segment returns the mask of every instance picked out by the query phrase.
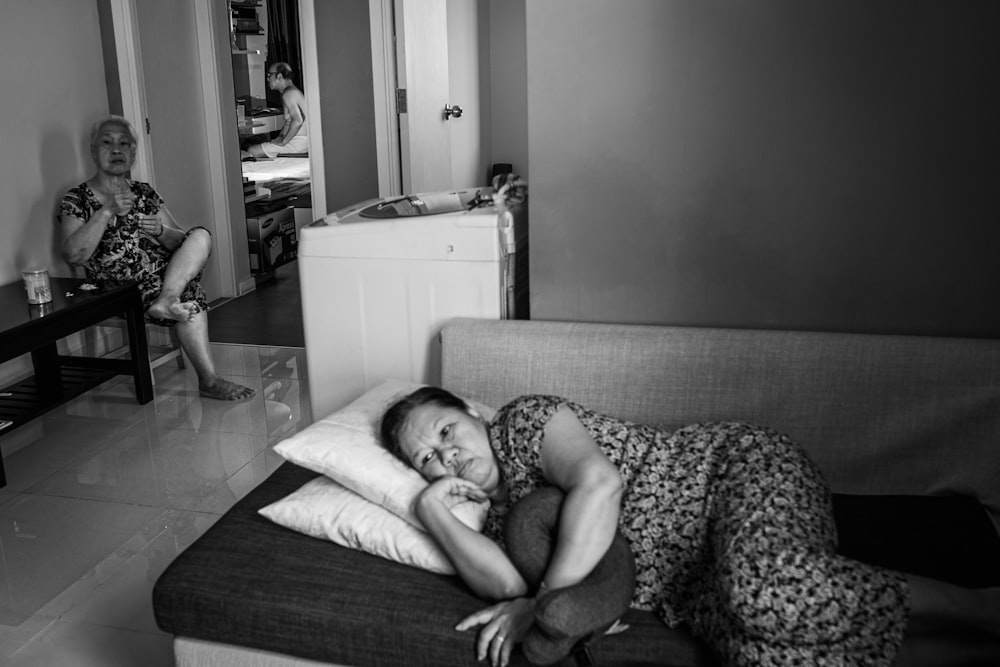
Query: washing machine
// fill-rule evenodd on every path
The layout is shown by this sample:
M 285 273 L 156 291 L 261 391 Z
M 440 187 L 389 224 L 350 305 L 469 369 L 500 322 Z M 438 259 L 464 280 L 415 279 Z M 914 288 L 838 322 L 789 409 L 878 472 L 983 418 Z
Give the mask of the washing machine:
M 440 381 L 440 330 L 445 321 L 457 317 L 490 318 L 527 318 L 527 210 L 499 212 L 493 203 L 491 187 L 366 200 L 345 208 L 301 228 L 298 255 L 309 390 L 313 419 L 321 419 L 387 379 L 401 379 L 434 384 Z

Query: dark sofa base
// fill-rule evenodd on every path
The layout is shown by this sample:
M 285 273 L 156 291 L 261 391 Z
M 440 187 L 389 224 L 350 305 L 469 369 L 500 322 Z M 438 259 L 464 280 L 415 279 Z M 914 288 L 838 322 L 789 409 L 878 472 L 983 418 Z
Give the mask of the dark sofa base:
M 457 578 L 438 575 L 295 533 L 260 516 L 256 510 L 289 494 L 317 475 L 287 462 L 236 505 L 167 568 L 152 590 L 156 621 L 162 630 L 175 635 L 265 650 L 320 661 L 363 667 L 410 665 L 463 666 L 476 665 L 474 634 L 452 630 L 457 621 L 485 606 Z M 591 650 L 598 665 L 715 666 L 707 649 L 684 632 L 668 630 L 652 613 L 630 611 L 623 620 L 631 627 L 622 634 L 602 638 Z M 527 665 L 518 651 L 510 664 Z
M 153 588 L 154 611 L 159 628 L 174 635 L 265 650 L 320 661 L 362 667 L 410 665 L 458 666 L 475 665 L 474 634 L 453 631 L 456 622 L 484 606 L 457 578 L 434 574 L 292 532 L 260 516 L 256 510 L 285 496 L 316 476 L 311 472 L 287 462 L 234 507 L 170 565 Z M 860 559 L 975 586 L 999 583 L 994 563 L 1000 562 L 1000 541 L 979 504 L 956 498 L 941 498 L 833 496 L 843 552 Z M 667 629 L 653 614 L 632 610 L 622 619 L 631 627 L 622 634 L 602 638 L 591 649 L 597 665 L 709 666 L 717 664 L 705 646 L 683 631 Z M 511 665 L 528 664 L 517 651 Z M 930 535 L 944 535 L 949 539 L 926 538 Z

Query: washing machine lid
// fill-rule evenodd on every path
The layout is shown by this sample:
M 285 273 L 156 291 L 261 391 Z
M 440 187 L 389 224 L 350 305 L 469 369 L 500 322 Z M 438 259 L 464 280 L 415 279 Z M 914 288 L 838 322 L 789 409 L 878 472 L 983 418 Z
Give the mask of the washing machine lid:
M 449 193 L 411 195 L 405 198 L 389 198 L 367 201 L 341 210 L 301 229 L 297 254 L 300 259 L 317 258 L 347 258 L 402 259 L 440 261 L 497 261 L 501 251 L 497 212 L 492 205 L 468 209 L 468 204 L 476 198 L 476 189 Z M 380 206 L 382 211 L 395 210 L 396 214 L 383 217 L 364 216 L 365 210 L 378 211 Z M 426 207 L 429 212 L 403 216 L 410 206 Z M 409 203 L 397 205 L 402 199 L 410 199 Z M 454 211 L 456 201 L 461 205 Z
M 363 218 L 388 219 L 403 217 L 410 217 L 462 212 L 486 203 L 492 203 L 492 188 L 485 188 L 481 190 L 465 190 L 416 194 L 381 200 L 364 207 L 358 214 Z

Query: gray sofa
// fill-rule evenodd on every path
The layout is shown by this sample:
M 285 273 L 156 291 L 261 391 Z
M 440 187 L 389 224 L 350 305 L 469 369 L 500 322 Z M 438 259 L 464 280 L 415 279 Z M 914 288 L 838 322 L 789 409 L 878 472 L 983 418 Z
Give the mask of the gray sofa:
M 441 330 L 443 386 L 496 408 L 522 393 L 559 394 L 594 409 L 635 421 L 677 426 L 697 421 L 743 420 L 773 427 L 800 441 L 820 466 L 832 487 L 842 552 L 867 561 L 976 586 L 1000 582 L 1000 341 L 970 339 L 523 321 L 453 320 Z M 295 490 L 316 475 L 286 462 L 173 562 L 154 587 L 154 610 L 161 629 L 174 635 L 177 665 L 370 666 L 476 664 L 472 636 L 451 630 L 456 621 L 482 606 L 458 579 L 418 570 L 282 529 L 259 516 L 255 510 Z M 598 665 L 716 665 L 710 651 L 682 630 L 668 630 L 653 615 L 632 610 L 624 619 L 630 630 L 595 643 L 592 654 Z M 517 652 L 512 664 L 527 664 Z

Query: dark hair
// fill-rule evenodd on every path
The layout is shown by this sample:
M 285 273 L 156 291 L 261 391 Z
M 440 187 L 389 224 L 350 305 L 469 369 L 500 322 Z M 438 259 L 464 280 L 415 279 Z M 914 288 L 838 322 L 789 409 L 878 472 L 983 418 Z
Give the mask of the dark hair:
M 468 406 L 464 400 L 444 389 L 433 386 L 426 386 L 412 392 L 394 403 L 387 409 L 382 418 L 380 426 L 381 442 L 388 451 L 409 465 L 413 465 L 402 453 L 399 440 L 400 433 L 414 409 L 427 405 L 434 405 L 445 408 L 454 408 L 468 412 Z
M 273 66 L 273 72 L 276 74 L 281 74 L 284 79 L 294 82 L 293 71 L 289 64 L 285 62 L 276 62 Z

